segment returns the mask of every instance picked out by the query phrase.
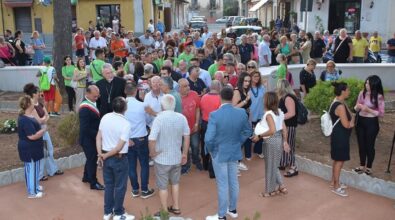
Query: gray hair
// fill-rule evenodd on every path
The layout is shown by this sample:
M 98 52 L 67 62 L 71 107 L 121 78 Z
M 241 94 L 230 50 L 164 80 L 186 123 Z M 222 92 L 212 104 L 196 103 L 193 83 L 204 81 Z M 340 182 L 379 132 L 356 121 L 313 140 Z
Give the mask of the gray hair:
M 210 89 L 211 91 L 216 90 L 214 91 L 220 92 L 222 88 L 220 81 L 216 80 L 214 80 L 211 82 Z
M 252 60 L 250 60 L 247 64 L 247 66 L 251 64 L 255 66 L 255 68 L 258 68 L 258 65 L 256 61 Z
M 292 87 L 289 82 L 285 79 L 284 79 L 277 81 L 277 92 L 280 97 L 283 97 L 288 94 L 295 95 L 295 93 Z
M 263 37 L 263 38 L 265 42 L 269 42 L 270 40 L 270 36 L 267 34 L 266 33 Z
M 171 91 L 173 88 L 173 79 L 171 77 L 167 76 L 165 77 L 161 77 L 161 79 L 162 83 L 164 83 Z
M 147 64 L 144 65 L 144 73 L 148 74 L 153 73 L 154 68 L 152 64 L 147 63 Z
M 235 58 L 233 54 L 229 53 L 225 53 L 223 56 L 228 58 L 229 61 L 228 62 L 232 61 L 230 62 L 235 63 Z
M 225 37 L 223 42 L 225 43 L 223 44 L 231 44 L 232 42 L 231 43 L 231 38 L 227 37 Z
M 100 32 L 97 30 L 96 29 L 93 33 L 94 35 L 99 34 L 100 36 Z
M 102 70 L 107 69 L 111 69 L 109 70 L 113 71 L 113 66 L 109 63 L 105 63 L 102 68 Z
M 223 78 L 224 78 L 224 75 L 223 71 L 217 71 L 214 75 L 214 77 L 218 75 L 222 76 L 220 77 Z
M 167 66 L 171 68 L 173 67 L 172 61 L 170 60 L 165 60 L 163 66 Z
M 172 96 L 174 95 L 166 94 L 162 97 L 161 104 L 161 106 L 163 111 L 167 111 L 168 110 L 173 111 L 175 110 L 176 102 L 174 97 Z

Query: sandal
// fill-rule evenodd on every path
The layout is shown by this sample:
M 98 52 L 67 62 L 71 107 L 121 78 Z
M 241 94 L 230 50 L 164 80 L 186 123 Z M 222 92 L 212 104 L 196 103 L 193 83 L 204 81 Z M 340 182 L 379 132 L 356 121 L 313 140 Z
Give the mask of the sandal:
M 278 191 L 273 191 L 275 192 L 267 193 L 263 193 L 265 192 L 260 193 L 260 197 L 265 197 L 263 198 L 269 197 L 273 197 L 277 195 L 278 193 Z
M 346 189 L 349 187 L 343 183 L 338 184 L 340 185 L 340 188 L 345 189 Z M 330 184 L 330 188 L 334 188 L 334 185 Z
M 367 175 L 371 175 L 372 173 L 371 169 L 367 168 L 365 171 L 366 176 Z
M 279 191 L 279 193 L 284 195 L 288 194 L 288 191 L 286 187 L 280 187 L 278 191 Z
M 292 169 L 292 168 L 288 170 L 284 175 L 284 177 L 291 177 L 299 175 L 298 174 L 298 170 Z
M 47 181 L 48 180 L 48 176 L 44 176 L 39 180 L 42 181 Z
M 170 206 L 169 208 L 168 206 L 168 212 L 172 213 L 176 215 L 180 215 L 181 213 L 180 209 L 176 209 L 172 207 L 174 206 Z

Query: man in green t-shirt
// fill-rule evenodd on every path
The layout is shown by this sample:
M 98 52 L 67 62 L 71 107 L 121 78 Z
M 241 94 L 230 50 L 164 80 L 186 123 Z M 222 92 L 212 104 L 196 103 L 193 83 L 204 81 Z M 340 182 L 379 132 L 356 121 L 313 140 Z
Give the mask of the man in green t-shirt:
M 175 66 L 178 67 L 180 59 L 181 60 L 183 60 L 187 62 L 188 67 L 190 67 L 190 61 L 193 57 L 194 59 L 194 55 L 195 54 L 191 53 L 193 45 L 192 41 L 187 43 L 185 43 L 185 48 L 183 53 L 181 53 L 175 61 Z
M 214 76 L 217 71 L 225 71 L 225 67 L 223 58 L 223 54 L 219 54 L 217 57 L 217 59 L 215 63 L 209 66 L 208 71 L 212 79 L 214 79 Z
M 105 63 L 104 61 L 105 57 L 105 54 L 103 49 L 98 48 L 98 49 L 95 50 L 95 54 L 96 58 L 95 60 L 91 62 L 90 66 L 90 70 L 93 80 L 94 84 L 95 83 L 100 80 L 103 79 L 102 70 L 103 67 Z

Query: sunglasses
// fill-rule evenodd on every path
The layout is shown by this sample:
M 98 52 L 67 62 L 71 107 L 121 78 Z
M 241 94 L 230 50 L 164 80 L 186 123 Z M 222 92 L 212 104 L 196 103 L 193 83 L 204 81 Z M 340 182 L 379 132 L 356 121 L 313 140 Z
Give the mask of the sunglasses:
M 229 78 L 229 75 L 225 75 L 224 78 Z
M 255 68 L 255 66 L 247 66 L 247 68 Z

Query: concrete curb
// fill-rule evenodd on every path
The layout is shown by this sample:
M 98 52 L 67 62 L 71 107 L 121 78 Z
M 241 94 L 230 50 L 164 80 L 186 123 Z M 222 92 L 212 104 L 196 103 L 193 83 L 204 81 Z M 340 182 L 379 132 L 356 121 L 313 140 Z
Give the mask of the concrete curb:
M 354 172 L 345 170 L 343 169 L 340 176 L 341 182 L 351 187 L 353 187 L 366 192 L 385 197 L 395 200 L 395 182 L 387 181 L 366 175 L 367 174 L 358 174 Z M 313 161 L 307 158 L 296 155 L 297 164 L 299 170 L 317 177 L 330 181 L 332 174 L 332 167 L 326 164 L 323 164 L 319 162 Z
M 81 152 L 81 153 L 69 156 L 70 157 L 63 157 L 55 160 L 58 165 L 59 169 L 65 170 L 79 167 L 83 166 L 86 160 L 85 156 L 83 152 Z M 14 169 L 1 172 L 0 173 L 0 186 L 2 186 L 12 184 L 17 182 L 21 182 L 25 180 L 24 172 L 24 168 L 18 168 Z

